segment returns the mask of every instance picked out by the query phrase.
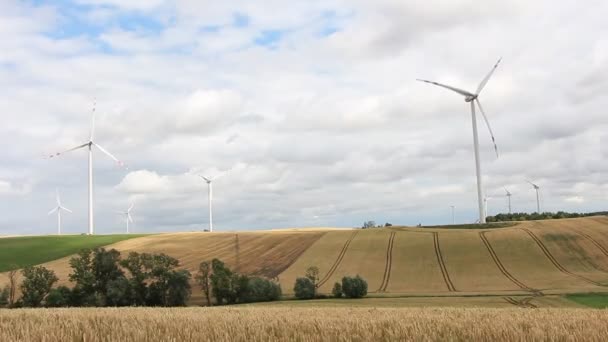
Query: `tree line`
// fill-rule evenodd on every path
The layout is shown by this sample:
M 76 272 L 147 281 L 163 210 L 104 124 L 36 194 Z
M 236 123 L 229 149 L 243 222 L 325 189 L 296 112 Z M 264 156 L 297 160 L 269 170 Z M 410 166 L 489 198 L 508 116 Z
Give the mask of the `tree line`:
M 71 269 L 69 276 L 72 287 L 63 286 L 53 287 L 59 280 L 54 272 L 42 266 L 31 266 L 21 270 L 23 281 L 17 285 L 17 270 L 8 272 L 9 284 L 0 291 L 0 307 L 76 307 L 161 306 L 185 306 L 189 299 L 192 291 L 190 283 L 192 276 L 188 270 L 180 269 L 178 260 L 165 254 L 155 254 L 130 252 L 126 258 L 122 259 L 119 251 L 112 249 L 97 248 L 82 250 L 69 261 Z M 202 290 L 208 305 L 212 305 L 212 296 L 218 305 L 261 301 L 278 300 L 282 296 L 279 284 L 267 279 L 243 275 L 232 271 L 218 258 L 200 264 L 195 280 Z M 21 297 L 16 299 L 16 288 L 21 291 Z
M 556 212 L 530 213 L 521 212 L 515 213 L 507 214 L 509 213 L 501 213 L 493 216 L 489 216 L 485 219 L 488 222 L 521 221 L 555 219 L 574 218 L 603 215 L 608 215 L 608 211 L 585 213 L 572 213 L 561 211 Z
M 319 281 L 319 270 L 316 266 L 312 266 L 307 269 L 304 277 L 298 277 L 295 282 L 294 287 L 294 294 L 297 299 L 322 299 L 328 297 L 318 293 Z M 358 275 L 354 277 L 346 276 L 342 278 L 342 282 L 336 282 L 332 290 L 332 294 L 334 298 L 361 298 L 367 295 L 368 286 L 366 281 Z

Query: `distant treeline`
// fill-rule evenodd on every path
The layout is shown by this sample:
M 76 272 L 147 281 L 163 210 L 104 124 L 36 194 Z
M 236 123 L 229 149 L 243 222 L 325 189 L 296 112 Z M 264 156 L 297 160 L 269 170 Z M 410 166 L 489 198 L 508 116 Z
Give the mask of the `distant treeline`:
M 494 216 L 489 216 L 485 219 L 488 222 L 520 221 L 539 220 L 555 219 L 574 218 L 603 215 L 608 215 L 608 211 L 595 212 L 587 213 L 572 213 L 561 211 L 557 211 L 559 212 L 527 213 L 522 212 L 518 213 L 510 213 L 512 214 L 504 213 L 498 214 Z

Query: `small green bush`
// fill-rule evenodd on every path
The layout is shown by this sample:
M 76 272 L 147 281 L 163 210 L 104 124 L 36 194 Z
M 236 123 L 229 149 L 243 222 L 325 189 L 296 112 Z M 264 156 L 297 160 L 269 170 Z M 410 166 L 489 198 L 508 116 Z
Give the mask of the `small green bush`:
M 358 275 L 355 277 L 343 277 L 342 282 L 342 290 L 346 298 L 361 298 L 367 295 L 367 290 L 368 286 L 366 281 Z
M 69 287 L 63 286 L 59 286 L 59 287 L 52 289 L 47 296 L 45 303 L 47 307 L 66 307 L 70 306 L 72 292 Z
M 294 291 L 296 298 L 301 299 L 313 299 L 315 296 L 315 286 L 312 281 L 308 278 L 304 277 L 299 277 L 301 278 L 297 278 L 294 287 Z
M 10 290 L 8 286 L 5 286 L 0 293 L 0 307 L 5 307 L 8 305 L 9 297 Z

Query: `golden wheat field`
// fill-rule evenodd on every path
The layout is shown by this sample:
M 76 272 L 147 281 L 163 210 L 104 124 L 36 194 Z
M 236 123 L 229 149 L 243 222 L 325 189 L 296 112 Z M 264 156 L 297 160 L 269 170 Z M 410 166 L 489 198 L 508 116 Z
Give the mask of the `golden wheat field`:
M 0 341 L 218 341 L 467 341 L 606 341 L 608 337 L 608 311 L 584 309 L 499 309 L 411 308 L 268 308 L 253 306 L 249 307 L 185 308 L 124 308 L 88 309 L 12 310 L 0 311 Z

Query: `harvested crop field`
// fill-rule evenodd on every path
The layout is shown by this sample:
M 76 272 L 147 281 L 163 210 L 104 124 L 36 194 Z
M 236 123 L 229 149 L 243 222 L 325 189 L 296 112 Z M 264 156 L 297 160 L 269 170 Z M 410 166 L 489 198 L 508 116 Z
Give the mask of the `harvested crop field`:
M 446 341 L 605 341 L 608 337 L 608 311 L 588 309 L 490 309 L 402 308 L 275 308 L 250 306 L 246 307 L 182 308 L 163 309 L 159 308 L 13 310 L 0 311 L 0 341 L 225 341 L 373 341 Z

